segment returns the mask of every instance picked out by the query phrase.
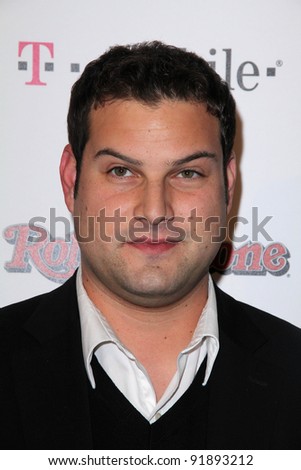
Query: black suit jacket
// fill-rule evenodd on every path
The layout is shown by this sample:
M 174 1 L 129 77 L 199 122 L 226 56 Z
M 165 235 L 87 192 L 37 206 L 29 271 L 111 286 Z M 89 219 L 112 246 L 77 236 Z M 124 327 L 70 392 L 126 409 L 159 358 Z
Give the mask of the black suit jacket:
M 55 291 L 3 308 L 0 315 L 0 448 L 5 449 L 92 449 L 87 380 L 82 354 L 80 327 L 74 276 Z M 208 383 L 209 395 L 207 449 L 301 449 L 301 333 L 299 329 L 286 322 L 233 299 L 216 287 L 220 335 L 220 350 Z

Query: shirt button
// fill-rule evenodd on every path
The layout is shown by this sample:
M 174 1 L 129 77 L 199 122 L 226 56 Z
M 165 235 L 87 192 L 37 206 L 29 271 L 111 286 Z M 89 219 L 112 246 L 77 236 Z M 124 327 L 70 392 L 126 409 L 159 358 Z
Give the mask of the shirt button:
M 156 413 L 154 419 L 155 417 L 155 421 L 159 420 L 161 417 L 161 413 L 158 412 Z

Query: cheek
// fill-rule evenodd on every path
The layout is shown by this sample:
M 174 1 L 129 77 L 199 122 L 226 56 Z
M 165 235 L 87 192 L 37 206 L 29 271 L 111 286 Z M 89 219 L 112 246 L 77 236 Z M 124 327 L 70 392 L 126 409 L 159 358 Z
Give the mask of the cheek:
M 221 231 L 221 227 L 224 227 L 226 223 L 226 205 L 224 195 L 223 186 L 219 189 L 215 186 L 215 190 L 210 194 L 199 193 L 197 198 L 193 198 L 187 205 L 187 200 L 183 203 L 178 205 L 178 209 L 179 219 L 185 220 L 184 224 L 186 233 L 191 235 L 190 236 L 193 240 L 211 242 L 212 235 L 217 240 Z
M 75 203 L 75 208 L 78 213 L 96 215 L 101 210 L 105 209 L 108 215 L 113 215 L 114 211 L 121 208 L 128 199 L 123 195 L 121 195 L 113 191 L 111 187 L 109 190 L 103 182 L 95 181 L 91 178 L 90 180 L 85 180 L 81 185 L 78 191 L 78 194 Z
M 74 218 L 75 231 L 79 240 L 83 242 L 90 241 L 104 242 L 105 247 L 111 245 L 106 242 L 111 242 L 115 240 L 119 241 L 123 241 L 128 231 L 128 226 L 132 217 L 132 210 L 133 204 L 131 198 L 124 195 L 108 193 L 107 191 L 98 188 L 94 191 L 85 192 L 79 192 L 75 205 Z
M 175 203 L 176 211 L 177 215 L 187 218 L 200 217 L 204 220 L 213 216 L 220 216 L 224 214 L 226 210 L 226 205 L 224 195 L 224 188 L 221 186 L 215 186 L 214 190 L 210 191 L 200 191 L 196 194 L 182 197 L 178 199 Z

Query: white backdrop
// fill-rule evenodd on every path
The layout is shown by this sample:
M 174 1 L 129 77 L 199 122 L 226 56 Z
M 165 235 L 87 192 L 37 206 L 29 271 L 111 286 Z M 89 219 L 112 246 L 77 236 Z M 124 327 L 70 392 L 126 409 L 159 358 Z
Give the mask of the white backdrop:
M 245 221 L 237 226 L 235 252 L 225 274 L 218 276 L 219 285 L 231 295 L 301 326 L 301 298 L 299 285 L 301 260 L 300 236 L 301 168 L 300 160 L 301 98 L 300 78 L 301 74 L 301 2 L 297 0 L 46 0 L 0 0 L 1 102 L 1 133 L 0 146 L 2 165 L 0 190 L 2 206 L 1 219 L 0 304 L 5 305 L 53 289 L 71 274 L 77 263 L 77 250 L 75 244 L 41 242 L 30 245 L 28 223 L 34 217 L 39 217 L 41 227 L 62 238 L 64 226 L 58 217 L 70 217 L 64 205 L 58 174 L 58 165 L 63 146 L 67 143 L 66 120 L 70 88 L 88 62 L 101 54 L 111 45 L 157 39 L 197 52 L 210 62 L 233 89 L 239 112 L 239 129 L 236 148 L 241 165 L 235 205 L 232 215 L 239 215 Z

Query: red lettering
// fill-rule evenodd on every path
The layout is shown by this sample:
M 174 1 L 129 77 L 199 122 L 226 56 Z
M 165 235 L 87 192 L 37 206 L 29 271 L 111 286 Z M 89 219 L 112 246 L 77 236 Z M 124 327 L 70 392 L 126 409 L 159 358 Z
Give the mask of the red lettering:
M 265 248 L 261 243 L 252 243 L 250 242 L 238 248 L 233 247 L 232 243 L 226 242 L 222 244 L 222 245 L 212 265 L 212 269 L 225 274 L 233 273 L 234 274 L 259 274 L 264 275 L 268 272 L 274 275 L 284 275 L 289 269 L 289 264 L 288 259 L 290 256 L 288 249 L 281 242 L 276 242 L 269 245 Z
M 32 85 L 45 86 L 47 83 L 40 81 L 40 49 L 42 46 L 47 48 L 49 50 L 51 58 L 55 57 L 54 56 L 54 44 L 46 42 L 19 42 L 19 48 L 18 53 L 19 57 L 21 56 L 24 48 L 28 46 L 32 46 L 32 78 L 30 82 L 24 83 L 27 85 Z
M 55 242 L 51 242 L 47 243 L 43 251 L 43 257 L 47 265 L 52 268 L 57 268 L 62 267 L 65 263 L 69 252 L 69 248 L 67 243 L 63 240 L 56 240 Z
M 259 273 L 263 271 L 263 267 L 260 262 L 261 262 L 261 256 L 263 251 L 263 247 L 261 243 L 248 243 L 237 249 L 233 250 L 233 254 L 232 256 L 233 260 L 232 269 L 233 272 L 254 272 Z
M 289 251 L 283 244 L 279 243 L 274 243 L 267 246 L 264 252 L 263 257 L 263 264 L 268 271 L 272 274 L 277 275 L 281 275 L 287 272 L 289 268 L 288 258 L 290 257 Z
M 33 265 L 40 273 L 52 281 L 63 282 L 69 278 L 73 274 L 79 263 L 79 249 L 74 235 L 72 235 L 70 243 L 60 239 L 50 242 L 49 233 L 45 230 L 47 237 L 43 237 L 43 241 L 39 241 L 41 237 L 33 237 L 34 232 L 27 224 L 19 224 L 7 228 L 3 234 L 7 242 L 15 245 L 14 251 L 11 260 L 5 264 L 5 269 L 10 272 L 30 272 Z
M 36 260 L 39 258 L 39 250 L 41 246 L 41 243 L 28 244 L 28 239 L 30 235 L 30 230 L 28 225 L 24 224 L 20 224 L 18 225 L 14 225 L 7 228 L 4 233 L 4 237 L 10 244 L 14 244 L 15 247 L 11 261 L 5 263 L 5 270 L 12 272 L 31 272 L 31 267 L 29 263 L 29 259 Z

